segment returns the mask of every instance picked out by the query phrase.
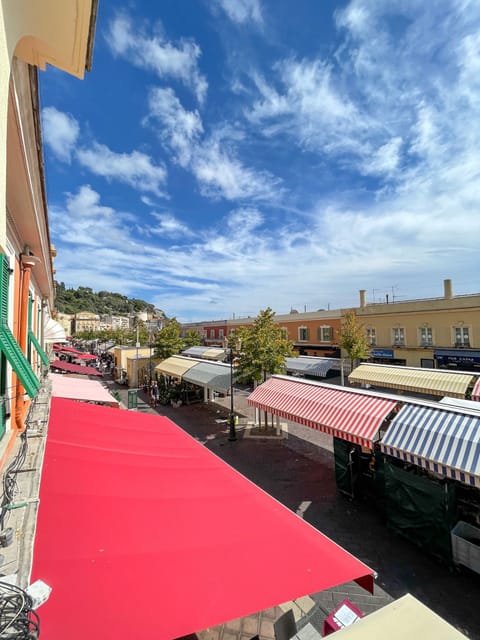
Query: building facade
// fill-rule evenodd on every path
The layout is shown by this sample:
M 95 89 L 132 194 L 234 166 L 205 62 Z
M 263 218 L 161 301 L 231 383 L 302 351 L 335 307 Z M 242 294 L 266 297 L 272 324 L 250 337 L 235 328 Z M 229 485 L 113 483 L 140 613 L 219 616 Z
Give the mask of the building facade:
M 370 361 L 377 363 L 474 371 L 480 370 L 480 294 L 454 296 L 452 281 L 446 279 L 444 283 L 443 296 L 423 299 L 367 304 L 365 290 L 360 290 L 360 306 L 342 309 L 280 315 L 276 315 L 274 319 L 285 331 L 299 355 L 326 357 L 342 357 L 339 341 L 342 320 L 347 312 L 352 311 L 356 314 L 358 322 L 363 325 L 371 351 Z M 224 346 L 229 333 L 239 327 L 251 325 L 256 318 L 248 318 L 182 324 L 182 335 L 192 328 L 200 333 L 206 346 Z
M 72 323 L 73 333 L 76 334 L 83 332 L 98 332 L 100 329 L 100 316 L 96 314 L 89 312 L 79 312 L 74 315 Z
M 378 363 L 404 365 L 418 367 L 446 368 L 470 371 L 480 371 L 480 294 L 454 296 L 452 281 L 448 279 L 444 281 L 443 297 L 387 303 L 367 304 L 365 300 L 365 290 L 360 291 L 360 306 L 354 309 L 358 319 L 364 326 L 371 349 L 371 361 Z

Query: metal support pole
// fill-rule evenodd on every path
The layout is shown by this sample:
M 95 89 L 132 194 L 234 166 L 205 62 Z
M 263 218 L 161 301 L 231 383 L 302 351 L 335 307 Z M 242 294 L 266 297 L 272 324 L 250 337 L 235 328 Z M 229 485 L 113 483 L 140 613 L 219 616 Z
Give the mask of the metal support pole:
M 236 441 L 235 415 L 234 410 L 234 389 L 233 366 L 233 348 L 230 348 L 230 404 L 229 427 L 229 434 L 228 441 Z

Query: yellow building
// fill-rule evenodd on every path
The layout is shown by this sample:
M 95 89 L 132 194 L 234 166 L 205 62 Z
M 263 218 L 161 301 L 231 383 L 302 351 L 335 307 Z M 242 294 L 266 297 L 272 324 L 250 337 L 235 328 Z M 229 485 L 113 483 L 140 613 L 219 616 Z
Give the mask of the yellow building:
M 100 319 L 99 315 L 89 312 L 80 312 L 75 314 L 73 318 L 72 325 L 73 333 L 76 334 L 83 332 L 98 332 L 100 329 Z
M 404 365 L 418 367 L 435 367 L 474 371 L 480 371 L 480 294 L 454 296 L 451 279 L 444 281 L 443 297 L 396 302 L 367 304 L 365 290 L 360 290 L 360 306 L 354 309 L 358 319 L 364 326 L 371 349 L 371 361 L 378 363 Z M 349 310 L 343 309 L 342 315 Z

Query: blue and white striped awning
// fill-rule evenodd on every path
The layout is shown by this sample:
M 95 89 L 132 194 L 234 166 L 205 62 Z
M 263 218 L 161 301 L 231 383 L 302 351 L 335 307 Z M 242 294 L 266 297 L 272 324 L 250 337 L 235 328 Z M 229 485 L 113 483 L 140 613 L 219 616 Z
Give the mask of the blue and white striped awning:
M 449 477 L 469 485 L 480 487 L 480 418 L 460 411 L 436 409 L 406 404 L 395 417 L 381 443 L 381 449 L 385 454 L 397 457 L 433 472 Z
M 294 372 L 305 375 L 305 374 L 320 377 L 325 377 L 328 371 L 338 363 L 340 359 L 307 357 L 289 358 L 285 358 L 285 367 L 286 371 Z

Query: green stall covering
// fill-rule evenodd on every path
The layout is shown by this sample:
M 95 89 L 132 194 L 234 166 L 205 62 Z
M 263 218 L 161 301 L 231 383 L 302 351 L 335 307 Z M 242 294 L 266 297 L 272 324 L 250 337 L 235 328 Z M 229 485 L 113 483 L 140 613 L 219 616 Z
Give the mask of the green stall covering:
M 354 480 L 352 476 L 355 472 L 353 468 L 350 465 L 350 452 L 354 446 L 351 442 L 335 437 L 333 438 L 334 450 L 335 474 L 337 487 L 340 491 L 349 495 L 349 496 L 353 496 L 354 492 Z
M 374 500 L 377 507 L 383 512 L 385 511 L 385 489 L 384 456 L 381 451 L 367 452 L 359 446 L 345 440 L 334 437 L 335 476 L 338 490 L 350 496 Z
M 450 565 L 452 561 L 451 539 L 450 532 L 456 521 L 456 488 L 454 483 L 446 480 L 437 481 L 433 478 L 419 475 L 412 471 L 408 471 L 393 463 L 389 457 L 385 455 L 385 481 L 387 526 L 425 550 L 425 551 Z

